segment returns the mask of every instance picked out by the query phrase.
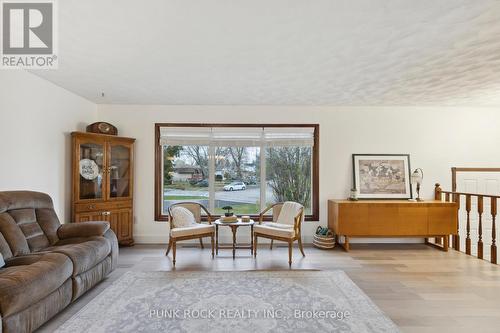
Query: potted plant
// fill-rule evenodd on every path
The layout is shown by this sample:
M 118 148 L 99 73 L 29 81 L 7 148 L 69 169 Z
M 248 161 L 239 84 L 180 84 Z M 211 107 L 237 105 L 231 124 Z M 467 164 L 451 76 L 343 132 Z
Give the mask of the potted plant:
M 222 207 L 222 209 L 228 211 L 225 214 L 226 217 L 230 217 L 234 215 L 234 213 L 232 211 L 233 207 L 229 206 L 226 206 Z

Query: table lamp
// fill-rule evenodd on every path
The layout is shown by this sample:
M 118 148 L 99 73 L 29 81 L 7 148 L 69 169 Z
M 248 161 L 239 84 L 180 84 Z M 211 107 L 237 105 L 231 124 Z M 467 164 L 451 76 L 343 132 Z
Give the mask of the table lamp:
M 416 190 L 417 196 L 416 201 L 423 201 L 420 197 L 420 187 L 422 183 L 423 179 L 423 170 L 420 168 L 416 168 L 413 172 L 411 176 L 411 183 L 415 185 L 416 183 Z

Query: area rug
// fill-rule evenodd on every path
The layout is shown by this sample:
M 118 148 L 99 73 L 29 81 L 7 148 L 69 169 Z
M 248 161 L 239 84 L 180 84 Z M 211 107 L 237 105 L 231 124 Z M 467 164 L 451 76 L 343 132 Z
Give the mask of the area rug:
M 343 271 L 250 271 L 248 272 L 128 272 L 100 294 L 60 327 L 56 332 L 204 332 L 357 332 L 400 332 L 396 326 L 354 283 Z

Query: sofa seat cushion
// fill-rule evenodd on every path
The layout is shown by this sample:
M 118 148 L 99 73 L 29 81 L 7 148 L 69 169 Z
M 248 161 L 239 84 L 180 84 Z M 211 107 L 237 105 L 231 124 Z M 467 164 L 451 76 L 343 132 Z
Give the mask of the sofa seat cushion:
M 255 225 L 254 228 L 254 232 L 257 233 L 273 236 L 287 238 L 292 238 L 295 236 L 295 232 L 293 228 L 294 227 L 288 228 L 282 227 L 282 224 L 280 224 L 280 227 L 274 226 L 272 226 L 268 224 L 263 224 L 259 225 Z
M 89 270 L 79 275 L 74 277 L 73 282 L 73 300 L 75 300 L 102 280 L 112 271 L 112 260 L 109 255 L 107 258 Z
M 73 277 L 87 271 L 95 266 L 105 259 L 111 252 L 111 246 L 109 241 L 103 237 L 98 236 L 94 237 L 74 239 L 74 243 L 65 242 L 65 245 L 57 245 L 43 250 L 52 252 L 61 253 L 69 257 L 73 264 Z
M 5 317 L 18 312 L 41 300 L 59 288 L 71 277 L 72 269 L 72 264 L 68 257 L 62 254 L 54 253 L 45 253 L 47 254 L 30 255 L 13 258 L 6 262 L 6 266 L 0 270 L 0 313 Z
M 171 231 L 171 236 L 175 238 L 179 237 L 190 236 L 194 236 L 202 234 L 210 233 L 211 232 L 215 232 L 215 227 L 214 225 L 204 224 L 198 224 L 187 227 L 177 228 L 173 228 Z

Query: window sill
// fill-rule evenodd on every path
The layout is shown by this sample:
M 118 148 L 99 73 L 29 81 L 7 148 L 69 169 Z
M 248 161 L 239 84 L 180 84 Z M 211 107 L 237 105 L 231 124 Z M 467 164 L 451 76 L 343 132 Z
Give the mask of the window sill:
M 304 221 L 305 222 L 317 222 L 319 221 L 319 217 L 312 215 L 306 215 Z M 167 222 L 168 220 L 168 215 L 160 215 L 155 218 L 155 222 Z M 259 215 L 250 215 L 250 218 L 255 221 L 259 221 Z M 272 216 L 264 216 L 264 221 L 272 221 Z M 202 216 L 202 221 L 204 222 L 208 221 L 207 216 Z M 212 217 L 212 221 L 216 220 L 217 219 L 219 215 L 213 215 Z

